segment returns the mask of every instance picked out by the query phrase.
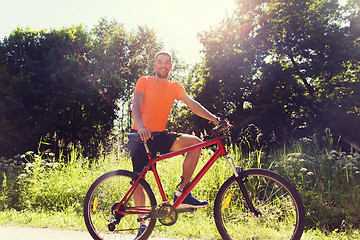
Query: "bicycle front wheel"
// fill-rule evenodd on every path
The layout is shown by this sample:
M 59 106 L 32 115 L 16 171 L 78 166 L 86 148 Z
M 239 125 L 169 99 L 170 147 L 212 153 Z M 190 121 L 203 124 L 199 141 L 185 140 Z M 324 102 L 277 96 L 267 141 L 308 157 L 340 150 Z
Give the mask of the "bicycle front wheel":
M 214 205 L 214 212 L 215 222 L 218 230 L 223 239 L 286 239 L 297 240 L 301 237 L 304 227 L 305 215 L 303 205 L 300 197 L 297 191 L 289 182 L 279 175 L 270 171 L 259 169 L 249 169 L 242 171 L 244 185 L 252 203 L 259 214 L 255 214 L 250 211 L 246 203 L 235 176 L 233 176 L 226 180 L 219 190 L 216 197 Z
M 143 211 L 154 211 L 157 204 L 154 194 L 149 185 L 144 179 L 141 179 L 138 187 L 143 188 L 145 195 L 145 205 L 135 207 L 134 201 L 132 197 L 126 205 L 122 207 L 122 211 L 128 212 L 128 214 L 121 215 L 114 213 L 114 209 L 119 203 L 131 187 L 131 185 L 138 175 L 132 172 L 121 170 L 109 172 L 99 177 L 90 187 L 84 201 L 84 218 L 86 226 L 90 234 L 95 240 L 122 239 L 129 239 L 133 240 L 138 233 L 140 225 L 137 221 L 139 214 L 133 212 L 139 209 Z M 147 227 L 138 239 L 147 239 L 150 235 L 156 223 L 156 219 L 148 219 L 146 223 Z

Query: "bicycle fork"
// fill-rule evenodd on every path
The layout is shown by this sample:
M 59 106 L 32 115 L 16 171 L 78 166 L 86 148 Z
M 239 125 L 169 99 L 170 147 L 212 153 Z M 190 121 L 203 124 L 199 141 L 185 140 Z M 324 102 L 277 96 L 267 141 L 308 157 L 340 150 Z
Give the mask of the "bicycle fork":
M 231 167 L 232 170 L 235 177 L 236 181 L 238 184 L 243 196 L 244 196 L 245 200 L 246 203 L 249 209 L 254 215 L 256 217 L 261 217 L 261 213 L 257 208 L 256 210 L 249 195 L 244 183 L 248 181 L 248 177 L 246 176 L 242 173 L 243 171 L 242 167 L 235 166 L 232 157 L 227 154 L 223 156 L 225 157 Z

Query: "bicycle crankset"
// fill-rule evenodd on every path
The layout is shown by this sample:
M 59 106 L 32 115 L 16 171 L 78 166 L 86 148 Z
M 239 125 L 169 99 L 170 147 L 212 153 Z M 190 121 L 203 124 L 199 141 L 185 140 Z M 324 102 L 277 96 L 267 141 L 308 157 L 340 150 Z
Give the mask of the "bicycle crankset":
M 178 213 L 175 207 L 171 205 L 166 203 L 161 203 L 156 210 L 157 214 L 158 215 L 159 215 L 158 221 L 159 219 L 160 223 L 166 226 L 170 226 L 174 224 L 177 221 L 178 217 Z

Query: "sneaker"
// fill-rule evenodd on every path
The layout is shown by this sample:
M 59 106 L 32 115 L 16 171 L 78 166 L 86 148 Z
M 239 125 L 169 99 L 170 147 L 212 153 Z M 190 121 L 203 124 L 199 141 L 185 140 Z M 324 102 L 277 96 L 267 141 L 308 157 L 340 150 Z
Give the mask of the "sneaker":
M 190 193 L 188 195 L 178 207 L 179 208 L 203 208 L 208 206 L 210 204 L 206 201 L 201 201 L 196 198 Z M 178 198 L 178 197 L 175 193 L 174 196 L 174 203 Z
M 136 240 L 140 238 L 143 234 L 147 228 L 147 226 L 145 224 L 141 223 L 139 228 L 138 231 L 138 232 L 134 240 Z

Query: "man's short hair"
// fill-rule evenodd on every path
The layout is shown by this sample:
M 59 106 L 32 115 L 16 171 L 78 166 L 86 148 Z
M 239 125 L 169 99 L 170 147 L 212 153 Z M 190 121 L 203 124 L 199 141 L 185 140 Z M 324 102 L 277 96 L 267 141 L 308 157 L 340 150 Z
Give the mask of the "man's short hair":
M 167 53 L 169 52 L 161 51 L 162 52 L 158 52 L 155 56 L 155 62 L 157 58 L 159 55 L 165 55 L 170 57 L 170 61 L 172 62 L 172 58 L 171 54 Z

